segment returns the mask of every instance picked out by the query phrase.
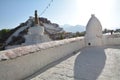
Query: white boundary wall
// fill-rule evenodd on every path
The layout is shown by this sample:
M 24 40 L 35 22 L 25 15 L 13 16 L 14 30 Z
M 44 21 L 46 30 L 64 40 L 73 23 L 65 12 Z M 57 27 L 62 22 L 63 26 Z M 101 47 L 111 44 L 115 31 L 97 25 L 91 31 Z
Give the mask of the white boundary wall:
M 78 38 L 64 39 L 66 40 L 55 41 L 39 44 L 27 46 L 15 48 L 16 49 L 11 49 L 3 51 L 0 52 L 0 79 L 3 80 L 19 80 L 24 78 L 34 73 L 45 66 L 65 56 L 74 52 L 75 51 L 76 51 L 84 47 L 85 47 L 84 38 L 76 37 Z
M 114 45 L 120 45 L 120 34 L 114 34 L 112 35 L 103 35 L 103 43 L 105 46 Z

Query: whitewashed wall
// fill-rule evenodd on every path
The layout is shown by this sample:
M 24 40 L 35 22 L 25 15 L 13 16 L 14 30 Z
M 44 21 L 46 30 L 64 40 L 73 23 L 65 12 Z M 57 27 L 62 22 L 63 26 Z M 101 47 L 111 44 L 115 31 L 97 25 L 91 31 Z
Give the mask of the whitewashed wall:
M 6 44 L 7 44 L 11 41 L 13 36 L 18 36 L 19 33 L 25 29 L 31 26 L 32 22 L 32 19 L 29 19 L 27 25 L 28 26 L 24 26 L 22 27 L 17 30 L 15 31 L 17 32 L 15 32 L 7 39 Z
M 21 47 L 13 49 L 11 49 L 3 51 L 0 52 L 0 79 L 3 80 L 19 80 L 24 78 L 34 73 L 48 64 L 57 60 L 69 54 L 73 53 L 73 52 L 82 48 L 85 47 L 84 38 L 79 38 L 80 37 L 76 38 L 68 39 L 58 41 L 54 41 L 45 43 L 39 44 L 28 46 Z
M 114 45 L 120 45 L 120 34 L 115 34 L 111 35 L 104 35 L 103 37 L 103 41 L 105 46 Z

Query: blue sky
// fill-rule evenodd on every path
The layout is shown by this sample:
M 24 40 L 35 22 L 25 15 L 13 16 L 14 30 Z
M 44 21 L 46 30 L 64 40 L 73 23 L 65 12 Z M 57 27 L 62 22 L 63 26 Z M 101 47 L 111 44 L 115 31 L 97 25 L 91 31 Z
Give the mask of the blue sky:
M 98 19 L 99 19 L 102 24 L 103 28 L 107 28 L 111 29 L 118 28 L 120 27 L 120 4 L 119 6 L 120 0 L 53 0 L 53 2 L 46 12 L 42 15 L 41 16 L 41 17 L 45 17 L 49 19 L 52 22 L 57 23 L 60 25 L 68 24 L 73 25 L 82 25 L 86 26 L 86 25 L 88 21 L 91 16 L 91 14 L 95 14 Z M 30 16 L 34 16 L 34 10 L 38 10 L 38 14 L 40 14 L 48 4 L 51 0 L 0 0 L 0 29 L 7 28 L 13 28 L 17 26 L 21 23 L 26 21 L 29 17 Z

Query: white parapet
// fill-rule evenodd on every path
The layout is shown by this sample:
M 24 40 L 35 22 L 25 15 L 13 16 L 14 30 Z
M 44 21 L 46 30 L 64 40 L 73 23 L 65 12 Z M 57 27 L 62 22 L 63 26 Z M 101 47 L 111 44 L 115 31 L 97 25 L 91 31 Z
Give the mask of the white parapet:
M 20 47 L 16 48 L 3 51 L 0 52 L 0 79 L 5 80 L 20 80 L 26 78 L 28 76 L 29 76 L 45 66 L 55 61 L 60 59 L 60 58 L 64 57 L 69 54 L 73 53 L 73 52 L 78 50 L 84 47 L 85 47 L 84 38 L 77 37 L 77 38 L 66 39 L 57 41 L 53 41 L 39 44 L 27 46 Z
M 120 34 L 113 34 L 111 35 L 103 35 L 103 41 L 105 46 L 114 45 L 120 45 Z

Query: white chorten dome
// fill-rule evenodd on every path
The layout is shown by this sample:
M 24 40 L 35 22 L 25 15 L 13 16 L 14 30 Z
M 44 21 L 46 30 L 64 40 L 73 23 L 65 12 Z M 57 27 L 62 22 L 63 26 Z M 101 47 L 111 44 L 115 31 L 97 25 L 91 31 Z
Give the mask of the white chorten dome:
M 85 40 L 86 46 L 101 46 L 103 44 L 102 41 L 102 27 L 100 21 L 95 17 L 96 16 L 92 14 L 90 20 L 89 19 L 88 23 L 86 27 L 86 31 Z
M 35 44 L 40 43 L 51 41 L 51 40 L 48 36 L 44 34 L 44 26 L 41 24 L 37 15 L 37 10 L 35 10 L 35 15 L 34 22 L 34 26 L 29 28 L 28 30 L 28 34 L 25 36 L 25 40 L 26 40 L 24 44 L 27 45 Z M 31 17 L 30 18 L 31 20 Z

